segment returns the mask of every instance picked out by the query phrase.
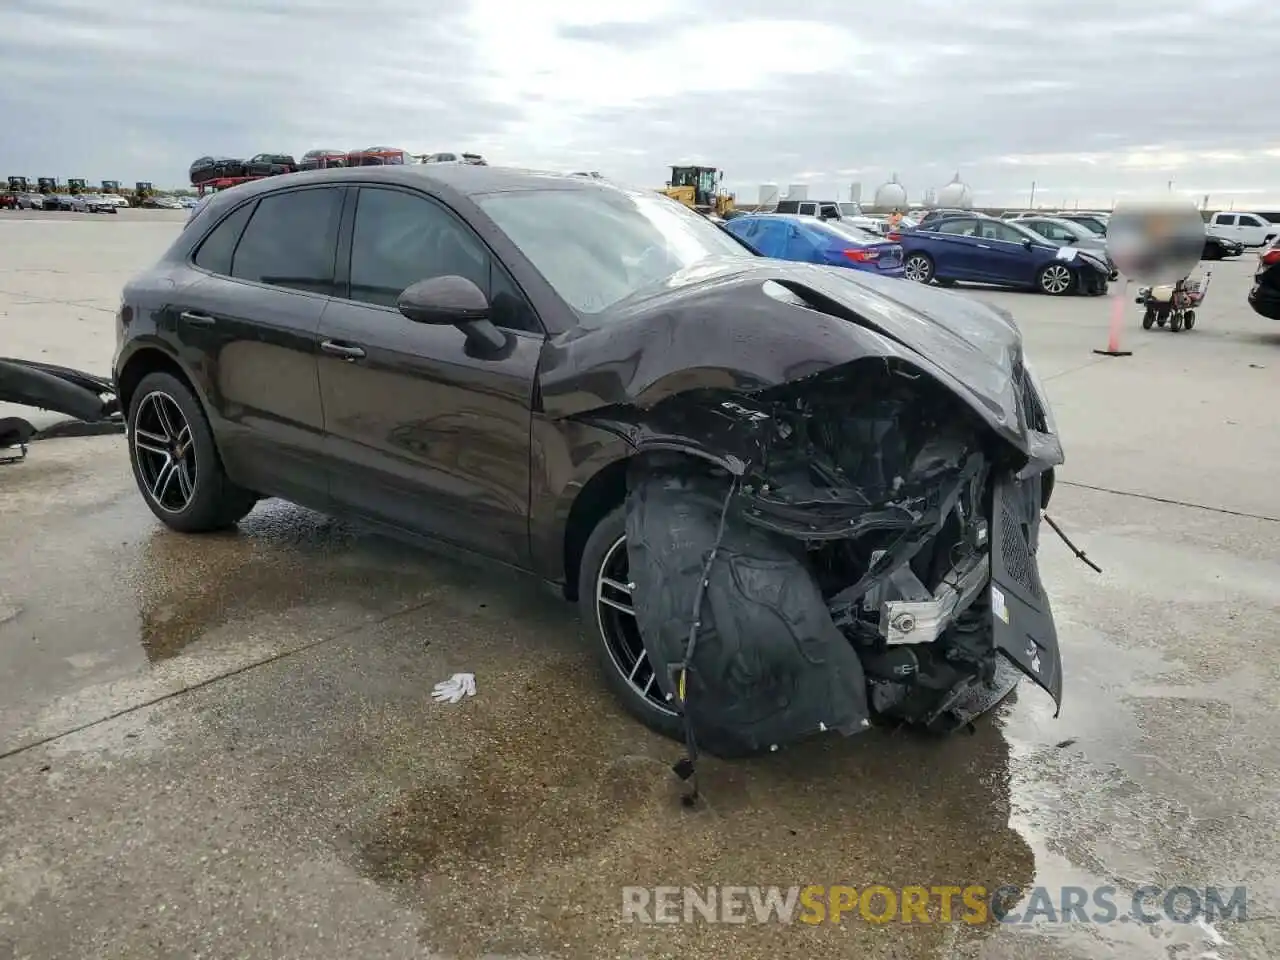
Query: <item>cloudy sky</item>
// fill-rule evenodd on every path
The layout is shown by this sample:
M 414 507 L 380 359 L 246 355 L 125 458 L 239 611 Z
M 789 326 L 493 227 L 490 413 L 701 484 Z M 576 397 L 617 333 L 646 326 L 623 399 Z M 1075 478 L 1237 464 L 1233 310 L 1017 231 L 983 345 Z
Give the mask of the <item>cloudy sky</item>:
M 1280 209 L 1280 5 L 1264 0 L 895 0 L 880 7 L 846 0 L 701 0 L 186 0 L 4 0 L 0 41 L 0 173 L 180 184 L 196 156 L 392 144 L 417 152 L 475 150 L 497 163 L 566 170 L 591 169 L 638 184 L 661 186 L 674 162 L 718 165 L 741 200 L 755 200 L 760 183 L 808 183 L 811 195 L 847 197 L 852 183 L 861 183 L 866 196 L 895 172 L 914 200 L 960 173 L 980 204 L 1026 204 L 1035 181 L 1037 202 L 1089 206 L 1169 188 L 1223 207 Z

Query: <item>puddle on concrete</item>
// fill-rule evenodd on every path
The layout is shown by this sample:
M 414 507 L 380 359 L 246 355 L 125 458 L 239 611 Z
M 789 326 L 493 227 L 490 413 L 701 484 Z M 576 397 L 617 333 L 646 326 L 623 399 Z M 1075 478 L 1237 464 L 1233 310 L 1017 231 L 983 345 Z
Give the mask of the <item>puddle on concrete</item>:
M 1009 825 L 1007 746 L 991 722 L 980 721 L 976 734 L 938 741 L 876 731 L 850 740 L 829 738 L 746 763 L 700 762 L 704 806 L 690 811 L 680 803 L 681 786 L 668 767 L 680 754 L 680 745 L 651 736 L 613 706 L 581 655 L 546 658 L 527 648 L 515 653 L 507 677 L 483 678 L 481 698 L 457 724 L 456 761 L 443 767 L 401 757 L 396 767 L 420 772 L 414 781 L 371 812 L 349 832 L 345 850 L 361 872 L 422 909 L 424 944 L 453 957 L 517 951 L 557 956 L 658 955 L 760 957 L 843 957 L 859 947 L 925 958 L 960 936 L 982 936 L 982 930 L 930 924 L 876 926 L 855 918 L 838 926 L 699 924 L 656 927 L 619 924 L 625 885 L 791 884 L 1028 884 L 1035 870 L 1030 849 Z M 415 749 L 431 755 L 440 749 L 424 742 Z
M 190 537 L 156 526 L 139 548 L 135 567 L 125 573 L 138 599 L 140 642 L 152 663 L 170 658 L 220 627 L 260 615 L 305 606 L 351 604 L 384 611 L 395 598 L 411 598 L 424 587 L 451 584 L 467 573 L 442 563 L 429 554 L 356 529 L 325 516 L 279 501 L 263 502 L 235 531 Z
M 1006 710 L 999 723 L 1011 746 L 1011 825 L 1035 851 L 1035 886 L 1046 888 L 1057 905 L 1063 902 L 1063 888 L 1081 888 L 1092 898 L 1099 888 L 1112 888 L 1111 897 L 1121 914 L 1128 912 L 1135 892 L 1144 886 L 1204 888 L 1216 882 L 1229 890 L 1243 881 L 1239 873 L 1230 878 L 1217 872 L 1230 831 L 1221 820 L 1237 812 L 1221 809 L 1210 767 L 1179 763 L 1179 738 L 1168 738 L 1170 722 L 1212 752 L 1214 730 L 1225 734 L 1231 706 L 1215 698 L 1200 699 L 1205 690 L 1189 686 L 1171 698 L 1151 698 L 1143 680 L 1175 674 L 1179 666 L 1149 648 L 1124 648 L 1080 624 L 1062 620 L 1058 627 L 1071 652 L 1063 722 L 1052 719 L 1052 707 L 1030 697 Z M 1225 960 L 1232 957 L 1228 923 L 1162 921 L 1148 926 L 1119 916 L 1109 923 L 1040 922 L 1002 927 L 999 935 L 1034 952 L 1040 942 L 1082 957 Z M 1089 701 L 1073 706 L 1075 691 L 1089 691 Z M 1096 915 L 1102 908 L 1090 899 L 1085 915 Z M 1032 904 L 1025 898 L 1014 906 L 1019 916 Z

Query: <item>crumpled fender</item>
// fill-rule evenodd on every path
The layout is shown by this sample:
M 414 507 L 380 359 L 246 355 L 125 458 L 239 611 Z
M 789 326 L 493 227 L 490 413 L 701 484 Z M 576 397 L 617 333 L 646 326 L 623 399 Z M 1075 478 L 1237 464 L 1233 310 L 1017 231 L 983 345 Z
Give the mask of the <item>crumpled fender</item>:
M 673 396 L 695 390 L 753 392 L 800 380 L 863 358 L 904 360 L 938 381 L 975 411 L 997 434 L 1044 468 L 1061 462 L 1061 446 L 1026 423 L 1021 335 L 1009 315 L 988 305 L 917 284 L 804 264 L 736 260 L 691 268 L 652 294 L 631 300 L 551 341 L 545 346 L 538 378 L 544 411 L 553 418 L 574 417 L 606 407 L 631 406 L 647 410 Z

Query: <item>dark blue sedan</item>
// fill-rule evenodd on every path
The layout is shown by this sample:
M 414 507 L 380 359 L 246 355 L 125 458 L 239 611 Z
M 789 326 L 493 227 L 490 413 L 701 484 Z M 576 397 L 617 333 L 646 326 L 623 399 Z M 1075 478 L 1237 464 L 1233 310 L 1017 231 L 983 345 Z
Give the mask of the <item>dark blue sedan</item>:
M 890 277 L 904 277 L 902 246 L 881 236 L 838 221 L 822 221 L 811 217 L 773 214 L 748 214 L 728 220 L 723 227 L 761 256 L 824 265 L 839 266 L 871 272 Z
M 1014 222 L 976 215 L 945 217 L 919 225 L 916 229 L 902 234 L 901 244 L 905 255 L 905 273 L 908 279 L 923 283 L 937 282 L 947 286 L 959 281 L 1032 289 L 1052 295 L 1079 293 L 1097 295 L 1106 293 L 1110 267 L 1103 258 L 1077 248 L 1061 246 Z

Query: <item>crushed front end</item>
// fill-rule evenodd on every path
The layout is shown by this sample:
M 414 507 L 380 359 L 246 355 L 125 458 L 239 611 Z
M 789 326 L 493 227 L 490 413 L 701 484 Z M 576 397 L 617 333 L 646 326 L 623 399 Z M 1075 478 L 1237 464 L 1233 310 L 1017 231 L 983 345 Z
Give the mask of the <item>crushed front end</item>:
M 641 453 L 631 470 L 627 534 L 628 556 L 639 628 L 665 693 L 681 706 L 701 745 L 723 756 L 764 751 L 829 729 L 853 734 L 879 720 L 946 731 L 991 707 L 1013 688 L 1012 664 L 1061 701 L 1061 666 L 1055 627 L 1035 559 L 1041 515 L 1051 489 L 1053 458 L 1038 457 L 1034 444 L 1020 450 L 939 381 L 902 359 L 878 357 L 849 363 L 805 379 L 753 393 L 706 390 L 685 392 L 646 410 L 599 411 L 593 418 L 629 435 Z M 1019 413 L 1028 435 L 1056 447 L 1046 406 L 1030 374 L 1016 370 Z

